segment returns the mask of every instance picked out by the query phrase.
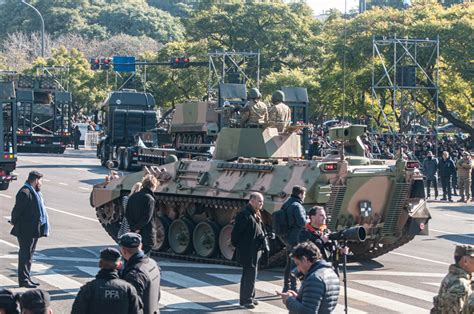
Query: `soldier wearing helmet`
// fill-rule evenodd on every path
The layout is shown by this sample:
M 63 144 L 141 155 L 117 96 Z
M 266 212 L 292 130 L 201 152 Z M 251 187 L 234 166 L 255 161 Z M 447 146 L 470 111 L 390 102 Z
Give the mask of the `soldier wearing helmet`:
M 289 107 L 284 103 L 285 99 L 285 95 L 283 91 L 277 89 L 272 95 L 272 105 L 269 110 L 269 126 L 277 128 L 279 132 L 283 132 L 287 126 L 291 123 L 291 111 Z
M 457 245 L 454 254 L 455 263 L 449 266 L 449 272 L 442 280 L 438 295 L 433 298 L 434 307 L 431 311 L 432 314 L 443 313 L 460 313 L 468 300 L 468 296 L 472 293 L 471 283 L 472 273 L 474 270 L 474 245 Z
M 249 92 L 248 96 L 249 100 L 248 104 L 244 108 L 242 114 L 242 118 L 241 122 L 243 127 L 258 127 L 266 124 L 268 120 L 268 113 L 266 104 L 261 101 L 261 94 L 257 88 L 252 88 Z

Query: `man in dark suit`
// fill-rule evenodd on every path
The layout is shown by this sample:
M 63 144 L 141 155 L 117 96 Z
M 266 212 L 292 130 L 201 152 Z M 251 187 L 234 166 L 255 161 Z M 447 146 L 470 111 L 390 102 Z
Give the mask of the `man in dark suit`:
M 231 242 L 236 248 L 236 260 L 243 267 L 240 288 L 240 305 L 252 310 L 258 302 L 255 298 L 255 283 L 257 276 L 258 263 L 262 253 L 265 234 L 260 211 L 262 210 L 264 199 L 262 194 L 255 192 L 250 195 L 249 202 L 236 217 L 235 224 L 231 236 Z
M 30 274 L 31 270 L 32 258 L 37 244 L 38 238 L 49 235 L 49 222 L 48 217 L 41 192 L 42 179 L 43 175 L 36 171 L 31 171 L 26 182 L 16 195 L 16 202 L 11 214 L 11 223 L 13 227 L 11 234 L 17 237 L 19 244 L 18 275 L 19 283 L 19 287 L 34 288 L 40 284 L 35 282 L 31 278 Z

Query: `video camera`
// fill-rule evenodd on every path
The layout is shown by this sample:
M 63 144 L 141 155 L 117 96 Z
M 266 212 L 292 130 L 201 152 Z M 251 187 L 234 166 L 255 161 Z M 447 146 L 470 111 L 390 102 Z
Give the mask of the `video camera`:
M 332 233 L 328 235 L 329 240 L 357 242 L 364 242 L 366 239 L 366 231 L 364 227 L 358 226 L 354 226 L 356 227 L 351 227 L 340 231 L 335 233 Z

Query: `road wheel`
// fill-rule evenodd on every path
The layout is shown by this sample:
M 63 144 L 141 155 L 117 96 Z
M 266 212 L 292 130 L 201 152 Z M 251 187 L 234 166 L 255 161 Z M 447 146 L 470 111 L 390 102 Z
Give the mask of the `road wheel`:
M 210 221 L 203 221 L 198 224 L 195 228 L 193 234 L 193 243 L 196 253 L 200 256 L 208 258 L 214 256 L 218 249 L 219 245 L 219 227 L 216 222 Z
M 189 219 L 184 218 L 180 218 L 173 221 L 170 226 L 168 234 L 168 238 L 169 244 L 171 248 L 175 253 L 180 254 L 185 254 L 191 251 L 192 247 L 192 237 L 194 225 Z
M 231 235 L 233 227 L 233 225 L 229 224 L 228 224 L 221 229 L 219 236 L 219 248 L 221 253 L 224 258 L 231 261 L 234 254 L 235 248 L 231 243 Z
M 0 183 L 0 190 L 7 190 L 9 186 L 9 182 L 2 182 L 4 183 Z
M 159 251 L 163 251 L 169 248 L 168 234 L 171 222 L 171 221 L 168 217 L 164 216 L 161 216 L 156 219 L 156 231 L 155 244 L 153 248 L 153 250 Z

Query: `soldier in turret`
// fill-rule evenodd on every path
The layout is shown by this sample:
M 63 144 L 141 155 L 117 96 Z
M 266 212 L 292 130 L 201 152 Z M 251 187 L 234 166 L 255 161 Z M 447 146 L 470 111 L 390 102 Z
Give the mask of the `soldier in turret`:
M 457 313 L 461 312 L 469 296 L 472 292 L 471 283 L 472 277 L 472 273 L 474 270 L 474 245 L 457 245 L 454 253 L 455 264 L 449 265 L 449 272 L 442 280 L 438 295 L 434 297 L 433 301 L 434 305 L 431 314 Z
M 268 116 L 267 105 L 261 101 L 261 94 L 257 88 L 252 88 L 249 92 L 248 96 L 249 100 L 247 104 L 243 109 L 241 123 L 243 127 L 259 127 L 265 125 L 268 121 Z
M 277 89 L 272 95 L 272 100 L 271 98 L 272 105 L 269 109 L 268 119 L 268 123 L 270 127 L 276 127 L 279 132 L 283 132 L 287 126 L 291 123 L 291 111 L 289 107 L 284 103 L 285 99 L 285 95 L 283 91 Z

